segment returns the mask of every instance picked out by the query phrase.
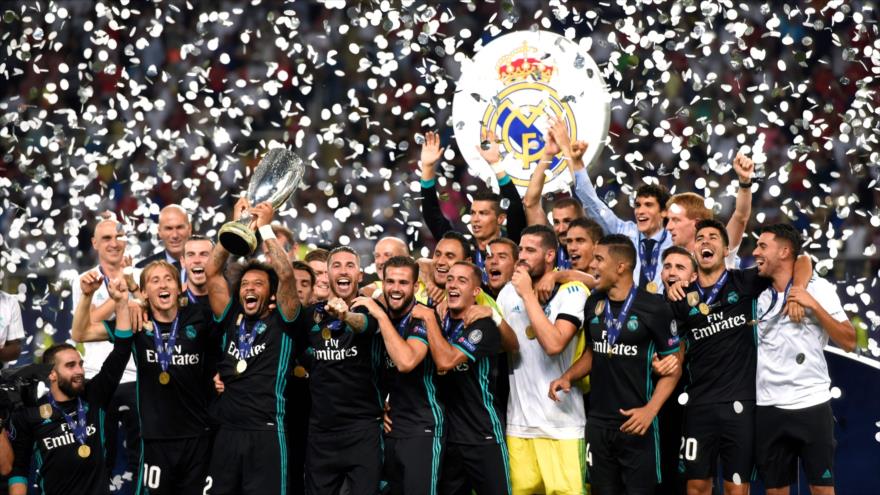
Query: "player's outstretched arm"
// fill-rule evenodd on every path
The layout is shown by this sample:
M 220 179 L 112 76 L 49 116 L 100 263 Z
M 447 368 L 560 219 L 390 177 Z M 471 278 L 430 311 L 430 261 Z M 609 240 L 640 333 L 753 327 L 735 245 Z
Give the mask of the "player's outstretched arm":
M 206 280 L 206 286 L 208 294 L 210 307 L 215 318 L 220 318 L 226 310 L 231 300 L 228 284 L 224 276 L 224 269 L 230 253 L 223 247 L 221 243 L 217 242 L 214 246 L 208 262 L 205 268 Z M 236 203 L 233 209 L 233 220 L 239 220 L 242 214 L 250 208 L 248 200 L 242 195 Z
M 739 152 L 734 159 L 733 166 L 739 181 L 739 188 L 736 197 L 735 211 L 728 222 L 726 228 L 729 240 L 729 245 L 735 247 L 739 247 L 747 225 L 750 218 L 752 205 L 751 176 L 754 169 L 754 164 L 752 160 Z
M 425 141 L 420 152 L 420 180 L 422 195 L 422 203 L 421 208 L 423 219 L 431 232 L 435 240 L 439 240 L 443 234 L 453 229 L 452 225 L 442 212 L 440 206 L 436 185 L 436 165 L 442 156 L 443 149 L 440 145 L 440 138 L 438 134 L 433 132 L 426 132 Z
M 561 391 L 567 393 L 570 391 L 572 382 L 579 380 L 586 376 L 591 372 L 593 356 L 592 349 L 586 347 L 581 355 L 569 368 L 561 377 L 551 382 L 549 389 L 548 396 L 551 400 L 558 401 L 562 398 L 558 395 Z
M 82 294 L 74 311 L 74 315 L 70 335 L 73 340 L 79 342 L 87 342 L 107 340 L 108 338 L 107 333 L 102 322 L 93 322 L 91 316 L 92 297 L 104 281 L 97 272 L 88 272 L 81 277 L 79 282 Z M 128 315 L 128 308 L 121 312 Z
M 272 266 L 278 277 L 278 286 L 276 292 L 276 302 L 282 315 L 286 320 L 291 321 L 296 317 L 302 304 L 299 299 L 292 265 L 285 251 L 275 236 L 271 226 L 274 210 L 270 203 L 265 202 L 258 205 L 252 211 L 257 227 L 260 232 Z

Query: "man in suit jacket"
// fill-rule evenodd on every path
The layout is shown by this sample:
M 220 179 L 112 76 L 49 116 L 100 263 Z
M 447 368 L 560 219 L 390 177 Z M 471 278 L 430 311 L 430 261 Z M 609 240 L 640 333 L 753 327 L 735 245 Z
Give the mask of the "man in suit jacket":
M 135 266 L 140 269 L 157 260 L 164 260 L 172 264 L 179 270 L 182 283 L 186 278 L 186 274 L 181 264 L 185 243 L 192 233 L 190 220 L 186 212 L 179 204 L 169 204 L 160 211 L 158 235 L 164 249 L 139 261 Z

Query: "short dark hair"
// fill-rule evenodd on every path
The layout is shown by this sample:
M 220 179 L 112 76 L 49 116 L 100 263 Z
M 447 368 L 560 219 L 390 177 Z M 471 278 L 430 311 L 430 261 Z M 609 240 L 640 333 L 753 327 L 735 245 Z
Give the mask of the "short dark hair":
M 199 241 L 206 241 L 210 242 L 213 247 L 214 243 L 212 239 L 203 235 L 197 234 L 193 234 L 185 241 L 184 246 L 188 243 L 190 242 Z
M 233 297 L 237 299 L 240 292 L 241 281 L 244 275 L 250 271 L 262 271 L 268 275 L 270 286 L 270 295 L 276 294 L 279 282 L 278 276 L 274 269 L 269 265 L 256 259 L 252 258 L 243 263 L 239 264 L 236 270 L 238 275 L 235 278 Z
M 772 233 L 777 241 L 789 244 L 790 249 L 792 250 L 793 256 L 795 258 L 799 256 L 801 252 L 801 247 L 803 243 L 803 239 L 797 229 L 789 224 L 779 223 L 760 228 L 758 232 L 759 235 L 765 233 Z
M 588 235 L 594 242 L 598 242 L 603 236 L 604 232 L 602 228 L 597 222 L 590 218 L 586 217 L 582 217 L 574 220 L 569 224 L 569 228 L 578 227 L 585 229 Z
M 310 251 L 305 255 L 304 260 L 307 264 L 313 261 L 318 261 L 327 262 L 329 258 L 329 251 L 325 249 L 321 248 L 317 248 Z
M 327 262 L 329 263 L 333 256 L 340 253 L 347 253 L 352 254 L 356 258 L 358 262 L 358 266 L 360 266 L 360 257 L 358 253 L 350 246 L 345 245 L 343 246 L 339 246 L 331 250 L 327 258 Z
M 652 197 L 657 200 L 661 210 L 665 210 L 668 201 L 670 197 L 668 190 L 663 185 L 647 184 L 641 184 L 636 190 L 635 198 L 644 197 Z
M 718 230 L 722 239 L 724 247 L 729 247 L 729 237 L 725 226 L 720 221 L 713 219 L 705 219 L 697 222 L 695 229 L 695 235 L 698 235 L 700 231 L 706 228 L 712 228 Z
M 418 263 L 410 256 L 393 256 L 386 261 L 383 265 L 383 280 L 385 276 L 388 268 L 408 268 L 411 270 L 414 282 L 418 282 L 419 268 Z
M 291 262 L 293 270 L 297 270 L 304 271 L 308 273 L 311 281 L 311 285 L 314 285 L 316 282 L 316 275 L 313 269 L 304 261 L 295 260 Z
M 464 255 L 465 260 L 473 258 L 473 248 L 471 242 L 462 233 L 452 230 L 450 230 L 443 234 L 440 240 L 449 239 L 457 241 L 461 245 Z
M 471 275 L 477 286 L 480 286 L 482 283 L 482 270 L 475 264 L 471 262 L 465 261 L 458 261 L 453 264 L 453 266 L 464 266 L 468 267 L 471 271 Z
M 685 248 L 678 246 L 671 246 L 662 252 L 662 261 L 665 262 L 666 258 L 670 255 L 677 254 L 685 256 L 690 260 L 693 270 L 696 271 L 698 270 L 698 265 L 696 260 L 692 253 Z
M 471 203 L 478 201 L 487 201 L 492 202 L 492 206 L 494 211 L 496 215 L 500 215 L 504 213 L 501 207 L 501 196 L 491 191 L 480 191 L 475 193 L 472 197 Z
M 636 251 L 631 239 L 625 235 L 619 234 L 611 234 L 602 237 L 599 241 L 598 245 L 608 246 L 610 254 L 615 257 L 622 258 L 626 262 L 634 269 L 636 262 Z
M 585 217 L 585 212 L 583 206 L 580 201 L 575 198 L 571 197 L 563 197 L 556 200 L 552 203 L 551 210 L 556 209 L 571 208 L 575 208 L 579 219 Z
M 558 249 L 558 240 L 555 232 L 550 226 L 539 224 L 531 225 L 523 229 L 521 233 L 521 238 L 527 235 L 539 236 L 541 239 L 541 246 L 545 249 L 554 250 Z
M 489 241 L 487 245 L 489 246 L 491 251 L 491 246 L 495 244 L 502 244 L 507 246 L 511 248 L 512 253 L 512 257 L 516 260 L 519 254 L 519 246 L 515 242 L 508 238 L 504 237 L 499 237 Z
M 42 364 L 49 364 L 54 366 L 55 362 L 55 356 L 60 352 L 66 350 L 73 350 L 78 352 L 76 348 L 72 345 L 63 341 L 62 343 L 54 344 L 49 347 L 43 352 L 42 359 Z

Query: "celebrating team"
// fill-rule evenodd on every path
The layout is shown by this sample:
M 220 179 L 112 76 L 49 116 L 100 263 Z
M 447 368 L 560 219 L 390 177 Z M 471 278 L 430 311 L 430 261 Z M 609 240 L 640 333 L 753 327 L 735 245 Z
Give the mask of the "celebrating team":
M 752 162 L 740 154 L 733 160 L 739 186 L 734 214 L 726 225 L 715 219 L 702 197 L 691 192 L 670 196 L 662 186 L 647 183 L 635 190 L 633 220 L 622 220 L 599 198 L 581 159 L 587 144 L 570 141 L 564 123 L 553 122 L 535 175 L 522 199 L 506 173 L 493 135 L 481 155 L 494 168 L 501 195 L 485 191 L 473 195 L 467 227 L 457 227 L 441 213 L 434 170 L 442 154 L 438 135 L 429 132 L 421 152 L 422 213 L 436 241 L 432 258 L 414 260 L 405 241 L 384 237 L 375 246 L 376 281 L 364 282 L 360 254 L 346 246 L 303 254 L 290 231 L 274 222 L 273 206 L 238 200 L 232 217 L 248 213 L 262 240 L 262 254 L 233 264 L 223 246 L 193 234 L 185 210 L 172 204 L 159 216 L 159 236 L 166 250 L 127 268 L 121 224 L 106 216 L 93 227 L 98 266 L 82 275 L 75 289 L 72 340 L 86 343 L 85 364 L 74 346 L 60 343 L 44 351 L 43 361 L 51 364 L 50 391 L 37 406 L 16 412 L 8 429 L 14 456 L 9 493 L 25 494 L 32 461 L 44 493 L 107 493 L 113 429 L 121 409 L 135 411 L 126 425 L 135 490 L 154 493 L 462 494 L 581 494 L 590 486 L 593 494 L 709 493 L 720 462 L 726 494 L 745 494 L 758 473 L 771 494 L 785 493 L 802 464 L 814 493 L 833 493 L 833 434 L 828 373 L 822 351 L 829 338 L 849 351 L 856 339 L 832 284 L 815 276 L 796 229 L 782 224 L 760 228 L 753 256 L 758 266 L 741 269 L 737 253 L 750 216 Z M 557 200 L 551 207 L 552 228 L 541 203 L 544 172 L 554 155 L 563 155 L 574 176 L 574 196 Z

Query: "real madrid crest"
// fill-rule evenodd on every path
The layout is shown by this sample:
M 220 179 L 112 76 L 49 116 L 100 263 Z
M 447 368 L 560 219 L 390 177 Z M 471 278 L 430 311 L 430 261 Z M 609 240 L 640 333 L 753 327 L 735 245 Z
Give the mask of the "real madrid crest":
M 606 140 L 610 121 L 610 96 L 600 70 L 585 49 L 561 35 L 546 31 L 518 31 L 497 38 L 478 50 L 473 59 L 463 61 L 453 105 L 452 117 L 457 144 L 473 173 L 492 182 L 495 174 L 480 156 L 476 147 L 489 131 L 495 133 L 504 158 L 503 166 L 522 195 L 525 191 L 534 168 L 542 155 L 550 118 L 560 119 L 565 122 L 572 140 L 582 140 L 590 143 L 583 160 L 588 166 L 599 156 Z M 560 154 L 552 159 L 544 188 L 545 193 L 566 189 L 571 181 L 567 162 Z

